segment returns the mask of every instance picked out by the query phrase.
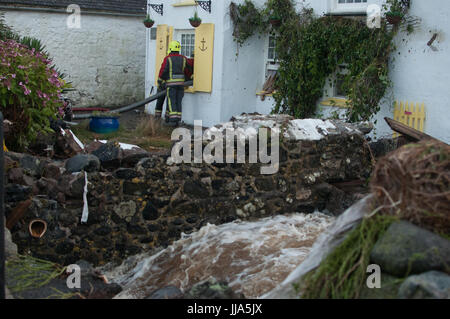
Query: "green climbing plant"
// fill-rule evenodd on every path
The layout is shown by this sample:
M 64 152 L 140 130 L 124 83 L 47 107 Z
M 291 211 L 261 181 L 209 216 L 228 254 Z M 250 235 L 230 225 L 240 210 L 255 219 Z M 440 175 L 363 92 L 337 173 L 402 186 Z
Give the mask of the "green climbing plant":
M 231 3 L 230 13 L 234 26 L 235 41 L 241 45 L 254 34 L 271 32 L 277 34 L 276 50 L 279 68 L 275 84 L 276 91 L 274 95 L 276 103 L 273 113 L 283 113 L 292 115 L 298 118 L 314 117 L 318 101 L 323 95 L 323 91 L 326 81 L 343 64 L 349 71 L 342 78 L 342 88 L 346 91 L 349 105 L 347 117 L 350 122 L 368 120 L 379 111 L 379 104 L 391 84 L 388 75 L 388 65 L 390 54 L 394 49 L 393 38 L 398 28 L 389 26 L 383 22 L 380 28 L 368 28 L 365 21 L 340 17 L 325 16 L 317 17 L 311 8 L 303 8 L 300 12 L 296 12 L 294 0 L 268 0 L 263 8 L 258 9 L 250 0 L 246 0 L 243 4 L 238 5 Z M 267 22 L 270 16 L 278 16 L 282 21 L 280 26 L 271 28 Z

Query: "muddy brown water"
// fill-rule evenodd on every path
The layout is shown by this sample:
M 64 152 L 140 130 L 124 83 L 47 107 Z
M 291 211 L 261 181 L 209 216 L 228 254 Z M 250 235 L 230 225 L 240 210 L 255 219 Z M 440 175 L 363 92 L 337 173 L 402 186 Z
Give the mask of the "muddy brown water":
M 334 218 L 317 212 L 313 214 L 304 214 L 282 215 L 250 222 L 237 221 L 219 226 L 209 224 L 193 234 L 186 235 L 169 247 L 153 255 L 140 255 L 132 268 L 127 261 L 121 266 L 104 273 L 110 281 L 121 284 L 125 289 L 115 298 L 145 298 L 157 289 L 172 285 L 185 291 L 197 283 L 212 277 L 220 281 L 226 281 L 235 292 L 244 294 L 245 298 L 257 298 L 270 291 L 283 281 L 308 255 L 315 240 L 330 225 Z

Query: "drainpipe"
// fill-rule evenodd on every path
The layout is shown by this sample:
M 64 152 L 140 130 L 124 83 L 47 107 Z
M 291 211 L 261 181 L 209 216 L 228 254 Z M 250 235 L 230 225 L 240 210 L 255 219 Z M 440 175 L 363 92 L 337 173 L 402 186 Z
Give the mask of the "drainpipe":
M 4 196 L 4 165 L 3 142 L 3 115 L 0 111 L 0 142 L 1 146 L 0 155 L 0 175 L 1 173 L 0 180 L 0 299 L 5 299 L 5 233 Z
M 1 5 L 0 10 L 5 11 L 21 11 L 38 12 L 57 13 L 66 14 L 70 14 L 70 12 L 67 12 L 66 9 L 47 8 L 29 7 L 23 7 L 9 6 Z M 83 14 L 111 16 L 127 17 L 131 17 L 140 18 L 145 17 L 146 13 L 139 14 L 125 13 L 118 13 L 120 12 L 115 13 L 111 12 L 95 11 L 91 11 L 88 9 L 82 9 L 81 13 Z

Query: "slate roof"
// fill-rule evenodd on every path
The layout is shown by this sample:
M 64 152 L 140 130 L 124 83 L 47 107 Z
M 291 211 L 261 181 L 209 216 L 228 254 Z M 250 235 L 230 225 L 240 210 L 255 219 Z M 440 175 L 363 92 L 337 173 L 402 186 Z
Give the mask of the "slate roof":
M 147 0 L 17 0 L 13 1 L 9 0 L 0 0 L 0 5 L 15 6 L 28 6 L 50 8 L 65 8 L 71 4 L 76 4 L 80 6 L 81 10 L 95 10 L 133 14 L 137 14 L 144 15 L 146 12 Z

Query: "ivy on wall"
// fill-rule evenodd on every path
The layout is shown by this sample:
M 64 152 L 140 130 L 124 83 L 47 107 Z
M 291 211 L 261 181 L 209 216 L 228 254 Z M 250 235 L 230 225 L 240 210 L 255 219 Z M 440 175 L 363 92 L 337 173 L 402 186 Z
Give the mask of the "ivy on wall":
M 399 27 L 389 27 L 383 20 L 380 28 L 367 28 L 366 21 L 350 18 L 327 16 L 317 17 L 311 8 L 305 8 L 296 13 L 294 0 L 268 0 L 263 9 L 257 9 L 250 0 L 246 0 L 244 3 L 237 5 L 233 2 L 230 7 L 230 14 L 234 24 L 234 39 L 241 45 L 253 34 L 260 33 L 275 32 L 268 22 L 269 17 L 277 16 L 282 20 L 281 25 L 276 28 L 277 39 L 276 50 L 280 66 L 275 84 L 276 92 L 274 96 L 276 103 L 273 112 L 290 114 L 298 118 L 314 117 L 318 101 L 323 95 L 323 91 L 326 81 L 341 65 L 345 65 L 348 70 L 347 74 L 343 75 L 342 88 L 347 92 L 349 108 L 347 116 L 350 121 L 368 120 L 379 111 L 379 103 L 391 83 L 388 77 L 388 66 L 389 56 L 393 49 L 393 38 Z

